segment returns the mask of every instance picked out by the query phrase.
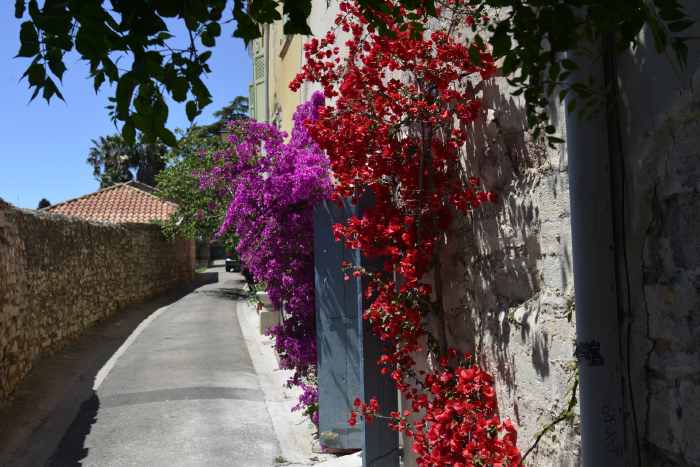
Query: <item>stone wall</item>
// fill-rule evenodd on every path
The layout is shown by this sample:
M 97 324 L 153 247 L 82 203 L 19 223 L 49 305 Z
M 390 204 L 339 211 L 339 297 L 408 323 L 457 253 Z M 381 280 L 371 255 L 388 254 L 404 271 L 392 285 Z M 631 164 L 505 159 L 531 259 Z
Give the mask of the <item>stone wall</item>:
M 625 357 L 629 373 L 627 432 L 629 452 L 641 451 L 642 466 L 700 466 L 700 315 L 700 43 L 689 41 L 688 67 L 681 69 L 668 57 L 655 54 L 651 34 L 646 32 L 642 39 L 645 46 L 620 58 L 618 68 L 618 78 L 621 84 L 621 135 L 626 177 L 625 196 L 626 267 L 629 287 L 628 319 L 623 329 L 629 329 L 629 352 Z M 684 1 L 691 18 L 700 18 L 700 2 Z M 700 35 L 700 23 L 686 33 L 691 37 Z
M 8 399 L 13 390 L 30 369 L 34 360 L 41 354 L 53 351 L 94 324 L 128 305 L 140 302 L 191 280 L 194 267 L 194 248 L 191 241 L 166 241 L 157 226 L 141 224 L 117 225 L 88 222 L 61 216 L 17 209 L 0 200 L 0 403 Z
M 473 127 L 471 145 L 465 152 L 463 163 L 466 174 L 478 176 L 486 188 L 497 193 L 500 200 L 494 205 L 486 205 L 454 227 L 446 236 L 441 265 L 443 304 L 447 316 L 445 328 L 448 344 L 464 350 L 475 351 L 480 362 L 495 378 L 501 417 L 511 417 L 518 427 L 519 446 L 524 453 L 535 441 L 538 433 L 567 408 L 576 380 L 576 362 L 573 356 L 575 331 L 568 169 L 565 145 L 552 150 L 531 142 L 526 130 L 521 101 L 509 97 L 505 83 L 498 79 L 484 86 L 483 102 L 485 109 L 484 118 Z M 540 441 L 538 447 L 528 457 L 528 465 L 547 466 L 574 466 L 579 464 L 580 445 L 578 413 L 560 423 Z

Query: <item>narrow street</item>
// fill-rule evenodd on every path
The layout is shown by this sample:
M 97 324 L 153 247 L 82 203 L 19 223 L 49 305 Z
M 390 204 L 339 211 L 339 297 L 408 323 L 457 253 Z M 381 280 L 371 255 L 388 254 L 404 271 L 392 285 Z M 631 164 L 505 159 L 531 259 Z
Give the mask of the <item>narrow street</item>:
M 57 355 L 39 363 L 17 393 L 16 402 L 0 413 L 0 465 L 5 466 L 221 466 L 271 466 L 282 452 L 260 382 L 247 348 L 236 311 L 236 300 L 244 283 L 240 275 L 223 272 L 223 266 L 206 271 L 211 279 L 218 277 L 219 281 L 202 286 L 170 304 L 156 309 L 137 309 L 104 324 Z

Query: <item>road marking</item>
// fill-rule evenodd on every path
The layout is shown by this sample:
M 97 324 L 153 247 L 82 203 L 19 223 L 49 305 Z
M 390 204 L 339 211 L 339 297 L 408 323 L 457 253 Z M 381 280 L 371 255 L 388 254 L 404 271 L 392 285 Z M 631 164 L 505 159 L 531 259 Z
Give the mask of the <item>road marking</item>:
M 139 336 L 147 326 L 177 302 L 168 305 L 157 310 L 140 323 L 134 331 L 129 336 L 118 349 L 102 367 L 95 376 L 95 380 L 93 386 L 93 390 L 97 391 L 116 364 L 119 359 Z

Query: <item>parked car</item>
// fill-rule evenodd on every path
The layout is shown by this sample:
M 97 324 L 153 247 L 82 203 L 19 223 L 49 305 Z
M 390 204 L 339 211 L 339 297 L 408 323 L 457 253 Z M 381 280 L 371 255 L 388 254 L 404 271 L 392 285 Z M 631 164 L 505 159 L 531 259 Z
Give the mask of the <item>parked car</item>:
M 225 268 L 226 272 L 240 271 L 240 261 L 236 254 L 232 252 L 227 252 L 225 260 Z

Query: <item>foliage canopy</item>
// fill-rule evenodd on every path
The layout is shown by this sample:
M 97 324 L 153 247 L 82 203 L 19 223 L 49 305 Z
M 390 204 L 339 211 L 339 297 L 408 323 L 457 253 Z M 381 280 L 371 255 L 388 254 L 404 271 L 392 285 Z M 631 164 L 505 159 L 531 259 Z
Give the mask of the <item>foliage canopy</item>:
M 180 131 L 182 135 L 175 146 L 170 149 L 165 156 L 167 167 L 155 177 L 159 196 L 176 202 L 179 207 L 174 216 L 163 224 L 164 232 L 169 236 L 178 235 L 194 239 L 211 239 L 216 233 L 225 215 L 230 196 L 227 192 L 211 187 L 205 187 L 200 190 L 199 175 L 211 170 L 221 162 L 214 155 L 228 146 L 225 138 L 226 128 L 229 122 L 246 118 L 248 103 L 246 97 L 238 96 L 230 103 L 214 113 L 217 120 L 211 124 L 191 127 L 186 131 Z M 228 248 L 235 243 L 234 235 L 228 234 L 222 239 Z
M 159 139 L 171 146 L 176 144 L 176 137 L 166 126 L 169 111 L 165 95 L 184 105 L 191 122 L 213 100 L 201 77 L 211 71 L 209 63 L 213 48 L 228 23 L 235 22 L 234 36 L 249 41 L 261 36 L 261 25 L 284 19 L 285 34 L 311 34 L 307 21 L 313 0 L 143 0 L 126 1 L 44 0 L 41 7 L 38 0 L 15 0 L 15 16 L 21 20 L 19 57 L 32 59 L 24 74 L 33 92 L 32 99 L 41 94 L 48 101 L 55 96 L 63 98 L 57 85 L 66 70 L 66 54 L 74 51 L 89 64 L 93 87 L 98 91 L 106 80 L 117 85 L 109 107 L 111 118 L 122 123 L 122 134 L 127 141 L 134 142 L 138 130 L 149 143 Z M 576 66 L 575 62 L 563 57 L 562 53 L 575 50 L 589 38 L 614 34 L 621 48 L 637 45 L 641 28 L 650 27 L 657 51 L 673 50 L 682 65 L 687 60 L 687 37 L 682 34 L 695 22 L 684 13 L 680 0 L 468 0 L 467 4 L 475 10 L 476 17 L 492 16 L 487 27 L 494 58 L 503 59 L 502 72 L 525 98 L 529 125 L 553 133 L 555 129 L 547 124 L 549 99 Z M 450 8 L 454 2 L 447 0 L 355 0 L 361 12 L 380 33 L 391 34 L 385 24 L 398 21 L 415 32 L 422 32 L 429 17 L 437 15 L 440 8 Z M 168 23 L 183 23 L 189 35 L 187 46 L 175 46 Z M 569 90 L 584 98 L 590 95 L 590 89 L 581 83 L 577 87 L 565 86 L 561 99 Z M 481 22 L 477 21 L 472 25 L 476 30 Z
M 93 175 L 100 183 L 100 189 L 119 183 L 130 181 L 134 179 L 151 186 L 155 186 L 155 177 L 165 166 L 165 154 L 168 148 L 161 142 L 147 143 L 140 137 L 138 143 L 129 143 L 121 135 L 115 134 L 92 140 L 92 146 L 89 151 L 87 161 L 93 168 Z

